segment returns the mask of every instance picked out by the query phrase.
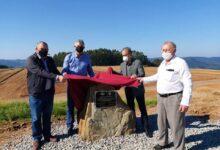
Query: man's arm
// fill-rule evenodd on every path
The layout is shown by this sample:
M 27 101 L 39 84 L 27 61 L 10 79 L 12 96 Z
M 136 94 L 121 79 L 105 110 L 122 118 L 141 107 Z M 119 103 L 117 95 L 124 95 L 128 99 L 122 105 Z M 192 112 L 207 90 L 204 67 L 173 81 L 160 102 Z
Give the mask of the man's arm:
M 158 73 L 151 76 L 142 78 L 138 78 L 140 79 L 140 82 L 147 83 L 153 82 L 157 81 L 158 77 Z
M 89 56 L 88 58 L 88 63 L 87 70 L 90 77 L 94 77 L 94 75 L 95 75 L 93 70 L 91 60 Z
M 132 79 L 136 79 L 138 77 L 144 77 L 145 76 L 145 72 L 142 64 L 140 60 L 137 60 L 135 61 L 137 69 L 137 73 L 136 74 L 132 74 L 131 77 Z
M 144 67 L 143 66 L 140 60 L 137 60 L 137 62 L 138 72 L 137 77 L 144 77 L 145 75 Z
M 158 79 L 159 73 L 158 73 L 160 69 L 160 65 L 157 70 L 157 73 L 151 76 L 142 78 L 138 78 L 138 80 L 141 80 L 139 81 L 145 83 L 156 82 Z
M 183 92 L 183 96 L 181 101 L 181 105 L 188 106 L 189 106 L 190 101 L 192 96 L 192 79 L 191 74 L 189 70 L 189 68 L 185 61 L 184 61 L 180 71 L 181 81 L 182 82 L 184 87 Z
M 33 73 L 38 75 L 39 76 L 52 79 L 56 79 L 56 76 L 58 76 L 54 73 L 50 73 L 48 72 L 44 69 L 39 66 L 36 61 L 34 61 L 32 57 L 29 57 L 26 61 L 26 66 L 27 70 Z
M 71 54 L 70 54 L 66 55 L 66 57 L 64 58 L 63 67 L 61 73 L 63 74 L 64 73 L 68 73 L 69 71 L 69 59 Z

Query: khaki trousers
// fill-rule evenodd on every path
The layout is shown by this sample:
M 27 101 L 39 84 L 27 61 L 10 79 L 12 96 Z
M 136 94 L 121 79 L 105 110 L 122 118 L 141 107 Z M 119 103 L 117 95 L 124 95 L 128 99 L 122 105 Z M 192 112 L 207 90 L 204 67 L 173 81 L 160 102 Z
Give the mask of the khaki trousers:
M 182 98 L 182 93 L 177 94 L 166 97 L 161 97 L 158 93 L 157 97 L 158 101 L 157 108 L 158 116 L 157 121 L 159 133 L 158 144 L 162 146 L 164 146 L 168 144 L 168 124 L 169 124 L 173 137 L 174 149 L 180 150 L 184 150 L 185 148 L 185 113 L 181 113 L 179 110 L 180 102 Z

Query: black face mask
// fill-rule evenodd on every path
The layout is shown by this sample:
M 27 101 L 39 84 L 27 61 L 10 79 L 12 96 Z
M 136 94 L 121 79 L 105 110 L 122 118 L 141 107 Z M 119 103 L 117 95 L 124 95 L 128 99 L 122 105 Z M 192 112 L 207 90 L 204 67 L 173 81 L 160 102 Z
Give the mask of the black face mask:
M 84 47 L 76 47 L 76 51 L 80 53 L 82 53 L 84 49 Z
M 43 58 L 46 58 L 48 54 L 48 50 L 46 49 L 41 49 L 41 51 L 39 51 L 39 55 Z

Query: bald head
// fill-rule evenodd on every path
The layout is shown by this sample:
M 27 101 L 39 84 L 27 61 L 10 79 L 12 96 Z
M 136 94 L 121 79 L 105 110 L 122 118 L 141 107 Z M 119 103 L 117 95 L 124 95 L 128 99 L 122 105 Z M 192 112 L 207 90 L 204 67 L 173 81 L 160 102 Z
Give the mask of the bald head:
M 165 52 L 169 52 L 173 54 L 176 52 L 176 44 L 174 42 L 170 41 L 165 41 L 163 45 L 162 46 L 162 51 Z

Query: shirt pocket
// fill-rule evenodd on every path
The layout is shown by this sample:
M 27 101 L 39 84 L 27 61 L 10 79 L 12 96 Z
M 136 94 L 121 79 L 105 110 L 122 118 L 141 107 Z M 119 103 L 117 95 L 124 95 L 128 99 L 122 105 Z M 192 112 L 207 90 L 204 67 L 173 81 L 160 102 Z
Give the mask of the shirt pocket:
M 172 82 L 178 80 L 179 77 L 178 72 L 174 71 L 167 71 L 167 69 L 164 73 L 164 77 L 166 81 L 168 81 Z

